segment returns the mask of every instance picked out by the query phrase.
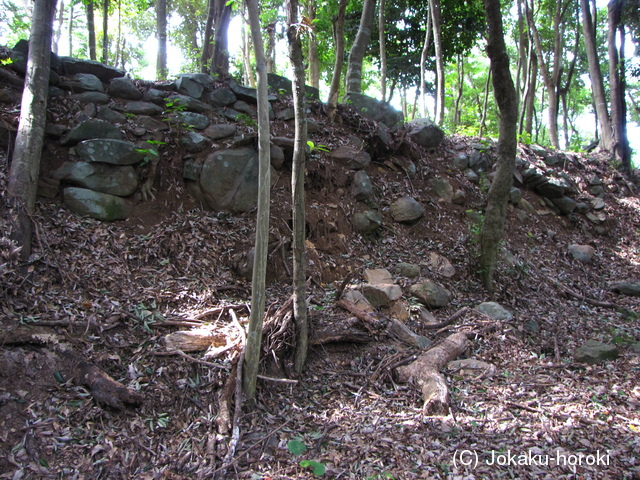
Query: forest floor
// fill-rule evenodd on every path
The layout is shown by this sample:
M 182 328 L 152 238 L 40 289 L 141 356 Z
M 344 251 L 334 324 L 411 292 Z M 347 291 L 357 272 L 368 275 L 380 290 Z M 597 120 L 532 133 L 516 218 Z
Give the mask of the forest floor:
M 493 296 L 482 289 L 476 270 L 478 238 L 465 212 L 470 209 L 481 210 L 487 193 L 449 168 L 450 156 L 478 140 L 450 136 L 439 150 L 424 157 L 413 180 L 379 162 L 368 167 L 382 211 L 396 198 L 407 193 L 421 200 L 428 213 L 413 227 L 392 223 L 385 212 L 385 228 L 369 239 L 353 233 L 349 220 L 356 202 L 336 193 L 341 172 L 321 156 L 309 163 L 307 201 L 310 223 L 310 319 L 313 332 L 338 323 L 350 316 L 335 305 L 335 295 L 346 275 L 354 273 L 354 284 L 365 268 L 386 268 L 393 272 L 399 262 L 424 264 L 429 252 L 437 252 L 454 264 L 456 275 L 447 279 L 423 266 L 423 274 L 444 284 L 456 297 L 449 306 L 432 312 L 440 322 L 462 308 L 493 299 L 515 314 L 515 319 L 479 331 L 466 355 L 495 365 L 495 374 L 468 375 L 444 370 L 453 400 L 449 415 L 427 417 L 422 410 L 423 399 L 413 385 L 396 383 L 393 368 L 420 353 L 382 334 L 366 343 L 332 343 L 313 347 L 303 376 L 287 384 L 272 379 L 290 377 L 287 359 L 263 363 L 255 407 L 244 406 L 237 419 L 237 443 L 227 456 L 233 433 L 221 418 L 219 399 L 235 387 L 234 366 L 240 354 L 238 325 L 247 323 L 250 283 L 233 272 L 232 263 L 252 246 L 255 212 L 237 216 L 199 210 L 171 170 L 160 173 L 154 202 L 139 203 L 128 221 L 107 224 L 73 215 L 56 200 L 40 200 L 37 207 L 34 253 L 24 276 L 5 242 L 0 270 L 0 322 L 5 342 L 0 348 L 0 478 L 131 479 L 238 478 L 255 479 L 312 479 L 314 468 L 325 469 L 325 478 L 376 479 L 471 479 L 475 478 L 640 479 L 640 355 L 630 347 L 640 341 L 640 299 L 611 292 L 612 281 L 640 276 L 640 197 L 618 193 L 606 194 L 606 233 L 596 234 L 585 218 L 556 216 L 541 206 L 533 192 L 523 192 L 539 212 L 522 217 L 510 206 L 504 245 L 519 261 L 515 266 L 499 265 Z M 86 359 L 143 397 L 142 405 L 117 410 L 98 403 L 87 388 L 72 381 L 75 358 Z M 162 339 L 169 333 L 209 325 L 226 340 L 218 351 L 169 354 Z M 270 258 L 267 300 L 271 313 L 290 297 L 289 252 L 278 248 Z M 283 174 L 273 186 L 272 230 L 276 241 L 286 238 L 290 213 L 289 174 Z M 419 304 L 408 298 L 409 279 L 398 278 L 412 309 L 408 327 L 436 342 L 457 331 L 474 331 L 481 321 L 474 315 L 439 331 L 427 330 L 416 313 Z M 573 351 L 589 339 L 618 344 L 620 357 L 594 366 L 573 361 Z M 427 181 L 435 173 L 447 172 L 466 192 L 468 199 L 464 206 L 438 202 Z M 566 247 L 575 243 L 595 246 L 596 254 L 588 265 L 573 260 Z M 6 342 L 13 332 L 27 327 L 38 333 L 40 341 Z M 608 181 L 618 174 L 603 162 L 584 165 Z M 6 192 L 6 154 L 0 169 L 1 192 Z M 339 139 L 324 137 L 315 141 L 333 147 Z M 584 298 L 567 295 L 564 285 Z

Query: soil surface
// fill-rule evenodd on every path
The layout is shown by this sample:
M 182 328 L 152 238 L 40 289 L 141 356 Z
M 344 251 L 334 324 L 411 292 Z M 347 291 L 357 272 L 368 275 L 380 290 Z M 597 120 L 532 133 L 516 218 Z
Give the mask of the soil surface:
M 422 276 L 439 282 L 455 295 L 452 304 L 430 312 L 441 322 L 463 307 L 494 300 L 515 314 L 512 321 L 495 322 L 474 313 L 439 331 L 429 330 L 408 287 L 419 280 L 397 277 L 411 310 L 406 326 L 436 342 L 457 331 L 476 332 L 466 356 L 494 364 L 495 374 L 444 371 L 452 397 L 452 412 L 443 416 L 425 416 L 419 391 L 413 385 L 397 383 L 393 370 L 421 352 L 381 334 L 364 343 L 329 343 L 312 347 L 303 376 L 297 379 L 290 371 L 294 332 L 268 332 L 255 406 L 244 405 L 233 419 L 233 397 L 241 340 L 239 325 L 247 324 L 251 285 L 235 268 L 253 244 L 255 212 L 235 216 L 202 210 L 188 194 L 170 159 L 161 164 L 152 201 L 138 202 L 129 220 L 108 224 L 76 216 L 54 199 L 38 199 L 34 251 L 28 265 L 21 265 L 6 238 L 1 245 L 0 294 L 3 344 L 0 348 L 0 478 L 134 479 L 241 478 L 303 479 L 323 471 L 326 478 L 381 479 L 470 479 L 475 478 L 640 479 L 640 355 L 631 347 L 640 341 L 640 298 L 615 294 L 610 287 L 614 281 L 640 277 L 640 199 L 614 169 L 598 158 L 582 158 L 567 171 L 587 199 L 585 179 L 597 174 L 607 186 L 605 220 L 599 232 L 583 215 L 557 216 L 534 193 L 524 190 L 524 197 L 538 210 L 534 215 L 509 206 L 505 247 L 518 261 L 499 264 L 493 296 L 482 288 L 477 273 L 478 232 L 467 213 L 484 209 L 487 189 L 471 183 L 452 166 L 452 158 L 482 139 L 449 136 L 435 152 L 420 152 L 413 178 L 386 158 L 376 158 L 367 169 L 375 187 L 375 200 L 384 216 L 384 228 L 368 238 L 355 233 L 350 219 L 359 206 L 349 193 L 352 174 L 317 151 L 308 160 L 307 183 L 310 319 L 314 333 L 345 321 L 351 316 L 335 306 L 336 292 L 349 274 L 357 285 L 365 268 L 385 268 L 394 273 L 399 262 L 422 264 Z M 278 171 L 272 188 L 271 243 L 267 299 L 269 318 L 290 297 L 290 170 Z M 143 396 L 143 404 L 115 409 L 98 402 L 87 387 L 74 380 L 78 360 L 86 360 Z M 178 354 L 167 352 L 163 339 L 168 333 L 206 327 L 226 339 L 222 348 Z M 311 114 L 321 129 L 309 138 L 332 150 L 352 135 L 367 139 L 368 125 L 347 118 L 342 126 L 329 126 L 317 105 Z M 594 365 L 574 362 L 573 351 L 589 339 L 618 345 L 619 358 Z M 415 225 L 394 224 L 387 210 L 392 201 L 405 194 L 419 199 L 427 214 Z M 439 201 L 428 180 L 435 175 L 446 177 L 468 197 L 464 206 Z M 590 244 L 597 252 L 589 264 L 578 263 L 567 250 L 570 244 Z M 447 278 L 427 262 L 431 251 L 446 257 L 457 271 Z M 61 162 L 52 143 L 43 172 Z M 4 151 L 0 173 L 1 190 L 4 196 L 8 166 Z M 293 134 L 291 126 L 274 124 L 275 135 Z M 536 156 L 523 145 L 519 154 L 536 163 Z M 232 399 L 226 417 L 220 399 Z

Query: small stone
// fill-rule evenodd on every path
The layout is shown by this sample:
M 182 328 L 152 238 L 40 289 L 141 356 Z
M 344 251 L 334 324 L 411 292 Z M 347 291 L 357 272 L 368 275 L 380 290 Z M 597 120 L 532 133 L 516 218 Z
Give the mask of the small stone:
M 443 307 L 449 304 L 453 298 L 453 296 L 451 292 L 435 282 L 426 279 L 424 282 L 411 286 L 410 291 L 419 301 L 429 307 L 436 308 Z
M 392 284 L 380 284 L 364 284 L 362 287 L 362 292 L 365 297 L 374 307 L 387 306 L 393 301 L 398 300 L 402 297 L 402 291 L 400 286 Z
M 569 251 L 573 257 L 575 259 L 585 264 L 590 262 L 594 256 L 595 250 L 592 246 L 586 245 L 581 245 L 573 244 L 569 246 Z
M 429 182 L 433 188 L 436 194 L 441 199 L 448 203 L 452 203 L 453 195 L 453 188 L 451 184 L 447 179 L 439 177 L 435 177 L 431 179 L 430 178 Z
M 424 214 L 424 208 L 414 199 L 408 196 L 404 196 L 393 202 L 390 206 L 390 212 L 394 221 L 401 223 L 413 223 L 420 219 Z
M 366 282 L 370 284 L 391 284 L 395 283 L 391 274 L 387 269 L 365 269 L 363 276 Z
M 397 265 L 395 270 L 399 276 L 410 278 L 415 278 L 420 276 L 420 266 L 416 264 L 402 262 Z
M 461 205 L 465 204 L 467 199 L 465 192 L 461 189 L 459 189 L 454 192 L 452 199 L 452 203 L 457 205 Z
M 488 316 L 497 321 L 509 321 L 513 319 L 513 314 L 507 310 L 499 304 L 495 302 L 484 302 L 477 306 L 476 310 Z

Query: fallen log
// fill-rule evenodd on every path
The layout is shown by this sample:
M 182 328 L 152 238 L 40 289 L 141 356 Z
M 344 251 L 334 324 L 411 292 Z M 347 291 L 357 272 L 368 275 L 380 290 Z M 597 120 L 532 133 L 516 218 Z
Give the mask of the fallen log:
M 227 337 L 224 335 L 216 334 L 212 331 L 212 327 L 208 326 L 191 330 L 174 332 L 167 335 L 164 338 L 165 347 L 167 351 L 179 350 L 185 352 L 192 352 L 206 350 L 212 347 L 221 347 L 227 345 Z
M 397 368 L 396 372 L 398 381 L 405 383 L 412 382 L 420 388 L 424 400 L 423 411 L 427 415 L 448 413 L 450 409 L 449 402 L 449 391 L 445 380 L 440 371 L 447 363 L 455 359 L 466 350 L 470 343 L 465 332 L 451 335 L 435 346 L 423 353 L 413 363 Z
M 143 403 L 143 396 L 135 390 L 126 387 L 112 378 L 106 373 L 93 364 L 83 361 L 79 361 L 77 369 L 77 375 L 75 378 L 75 382 L 89 387 L 92 395 L 97 401 L 116 409 L 121 409 L 126 405 L 137 406 Z

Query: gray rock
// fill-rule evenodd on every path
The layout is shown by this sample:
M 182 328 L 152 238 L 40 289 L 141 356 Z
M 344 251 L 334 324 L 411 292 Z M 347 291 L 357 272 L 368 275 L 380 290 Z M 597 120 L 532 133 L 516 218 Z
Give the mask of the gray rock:
M 118 127 L 110 123 L 103 120 L 93 119 L 84 121 L 72 128 L 67 135 L 61 142 L 64 145 L 74 144 L 83 140 L 99 138 L 103 138 L 122 139 L 122 133 Z
M 640 281 L 618 281 L 612 285 L 611 289 L 616 292 L 622 294 L 630 296 L 640 296 Z
M 552 199 L 561 197 L 569 190 L 570 186 L 564 179 L 554 178 L 548 178 L 546 182 L 541 183 L 535 187 L 535 190 L 542 195 L 548 198 Z
M 143 96 L 141 91 L 139 90 L 131 79 L 127 77 L 119 77 L 113 79 L 110 83 L 108 89 L 109 94 L 113 97 L 136 101 L 141 100 Z
M 424 214 L 424 207 L 414 199 L 408 196 L 405 196 L 398 199 L 391 204 L 389 208 L 393 220 L 400 223 L 413 223 L 420 219 Z
M 284 150 L 279 146 L 274 144 L 270 144 L 270 158 L 271 166 L 277 170 L 280 170 L 283 166 L 285 161 L 285 157 Z
M 594 247 L 588 245 L 584 245 L 572 244 L 568 248 L 573 258 L 583 263 L 589 263 L 592 259 L 594 255 L 595 251 Z
M 352 194 L 356 200 L 365 200 L 371 198 L 373 195 L 373 188 L 370 177 L 363 169 L 359 171 L 355 172 L 352 187 Z
M 241 119 L 243 114 L 240 112 L 232 108 L 228 107 L 223 107 L 221 108 L 216 110 L 216 113 L 220 114 L 226 118 L 235 122 L 239 122 Z M 246 120 L 244 123 L 247 124 Z
M 281 110 L 276 113 L 276 118 L 279 120 L 283 121 L 287 121 L 291 120 L 295 118 L 295 111 L 293 107 L 289 107 L 282 110 Z
M 499 304 L 495 302 L 484 302 L 480 304 L 474 309 L 488 316 L 497 321 L 509 321 L 513 319 L 513 314 L 507 310 Z
M 218 211 L 228 211 L 234 213 L 251 211 L 257 204 L 258 182 L 258 155 L 254 149 L 221 150 L 210 155 L 204 161 L 200 178 L 200 184 L 206 204 L 212 209 Z
M 581 213 L 582 214 L 586 213 L 590 210 L 590 206 L 586 203 L 582 202 L 578 202 L 576 205 L 576 209 L 577 213 Z
M 210 146 L 210 140 L 202 134 L 195 132 L 188 132 L 180 138 L 180 143 L 188 152 L 192 153 L 196 153 L 204 151 L 208 147 Z
M 526 169 L 522 172 L 522 176 L 525 184 L 531 188 L 535 187 L 537 185 L 546 181 L 545 173 L 540 169 L 536 167 Z
M 212 140 L 217 140 L 230 137 L 236 134 L 237 128 L 235 125 L 227 124 L 213 124 L 205 128 L 201 133 L 206 136 Z
M 509 202 L 516 205 L 519 204 L 522 199 L 522 192 L 519 188 L 515 187 L 511 187 L 510 193 L 509 196 Z
M 577 207 L 577 203 L 572 198 L 563 196 L 563 197 L 551 199 L 554 205 L 559 209 L 562 214 L 567 215 L 573 213 Z
M 367 211 L 355 213 L 353 219 L 354 230 L 358 233 L 366 235 L 372 233 L 382 226 L 382 215 L 376 210 L 365 210 Z
M 448 203 L 452 203 L 454 190 L 451 184 L 447 179 L 439 177 L 434 177 L 429 180 L 429 182 L 434 189 L 436 195 L 446 202 Z
M 76 147 L 77 154 L 86 162 L 97 162 L 123 166 L 136 164 L 142 160 L 144 155 L 136 150 L 136 147 L 131 143 L 126 141 L 113 139 L 91 139 L 80 142 Z
M 207 74 L 180 74 L 176 81 L 176 87 L 179 94 L 190 96 L 196 99 L 201 99 L 205 86 L 213 84 L 213 78 Z
M 362 287 L 362 293 L 373 307 L 388 306 L 392 302 L 401 298 L 402 298 L 402 291 L 399 285 L 392 284 L 364 284 Z
M 596 197 L 590 201 L 591 205 L 594 210 L 600 210 L 605 209 L 606 205 L 604 201 L 601 197 Z
M 171 129 L 171 125 L 167 122 L 161 121 L 159 119 L 155 118 L 145 115 L 137 115 L 133 120 L 134 123 L 140 127 L 144 128 L 145 130 L 153 132 L 158 131 L 167 131 Z
M 410 286 L 410 293 L 415 296 L 422 303 L 431 308 L 438 308 L 443 307 L 449 304 L 453 298 L 452 293 L 442 286 L 430 280 L 425 280 L 424 282 Z
M 159 106 L 153 103 L 140 101 L 133 101 L 125 104 L 124 112 L 135 115 L 147 115 L 151 116 L 155 115 L 159 115 L 163 113 L 163 109 Z
M 421 118 L 410 122 L 407 124 L 410 128 L 408 135 L 413 142 L 427 149 L 435 149 L 440 145 L 445 135 L 443 130 L 432 121 L 426 118 Z
M 148 102 L 154 103 L 158 105 L 165 106 L 165 100 L 169 94 L 167 91 L 165 91 L 153 88 L 151 88 L 143 95 L 142 100 Z
M 537 214 L 537 212 L 534 206 L 527 200 L 523 198 L 518 204 L 521 209 L 528 213 L 533 215 Z
M 237 100 L 233 105 L 232 108 L 237 111 L 243 114 L 248 115 L 252 117 L 257 117 L 257 111 L 255 107 L 253 107 L 246 102 L 241 100 Z
M 469 169 L 464 170 L 463 175 L 464 173 L 465 178 L 474 184 L 478 184 L 480 180 L 480 178 L 477 173 L 472 170 L 473 169 L 467 168 Z
M 421 272 L 420 265 L 409 263 L 402 262 L 397 265 L 395 270 L 398 275 L 409 278 L 415 278 L 419 277 Z
M 602 184 L 602 180 L 596 175 L 592 175 L 588 180 L 588 184 L 591 186 L 603 185 Z
M 474 172 L 478 173 L 485 172 L 489 170 L 489 162 L 487 156 L 483 153 L 477 150 L 474 150 L 471 155 L 469 159 L 469 168 L 473 170 Z
M 587 191 L 592 195 L 598 197 L 603 197 L 605 194 L 605 190 L 603 186 L 599 185 L 594 185 L 596 186 L 588 186 Z
M 344 145 L 337 148 L 338 149 L 333 150 L 327 154 L 328 158 L 339 163 L 343 164 L 349 168 L 355 170 L 366 168 L 371 163 L 371 156 L 366 152 L 353 147 Z
M 182 112 L 178 114 L 178 115 L 182 124 L 189 127 L 193 128 L 199 131 L 204 130 L 211 123 L 210 119 L 206 116 L 198 113 L 190 112 Z
M 365 280 L 369 284 L 395 284 L 393 277 L 390 272 L 386 269 L 382 268 L 377 268 L 375 269 L 365 269 L 363 276 Z
M 94 191 L 123 197 L 131 195 L 138 187 L 138 179 L 134 169 L 130 166 L 116 166 L 107 164 L 83 162 L 66 162 L 51 174 L 53 178 L 86 188 Z
M 202 162 L 195 160 L 197 159 L 190 158 L 185 160 L 184 164 L 183 173 L 183 178 L 187 180 L 195 181 L 197 182 L 199 180 L 202 168 Z
M 366 117 L 378 122 L 384 123 L 388 127 L 392 129 L 399 128 L 404 122 L 403 114 L 389 104 L 359 93 L 347 93 L 343 98 L 342 103 L 351 107 L 357 112 Z
M 467 199 L 466 194 L 463 189 L 458 189 L 453 193 L 452 202 L 453 203 L 458 205 L 462 205 L 465 204 Z
M 523 326 L 524 330 L 532 334 L 536 334 L 539 333 L 540 329 L 539 323 L 532 319 L 526 321 Z
M 467 155 L 463 153 L 458 155 L 454 158 L 453 163 L 454 167 L 460 170 L 464 170 L 468 168 L 469 166 L 469 159 Z
M 590 340 L 574 351 L 574 357 L 575 361 L 583 363 L 594 364 L 600 363 L 602 361 L 618 358 L 619 354 L 618 348 L 614 345 L 607 344 L 594 340 Z
M 99 78 L 92 74 L 78 73 L 67 80 L 66 85 L 72 92 L 77 93 L 88 92 L 90 91 L 104 93 L 104 87 Z
M 109 96 L 103 93 L 99 92 L 86 91 L 81 93 L 71 95 L 71 98 L 78 101 L 82 103 L 91 103 L 95 104 L 104 105 L 108 103 L 110 98 Z
M 67 75 L 84 74 L 92 74 L 99 78 L 102 83 L 109 83 L 114 78 L 125 76 L 125 71 L 123 70 L 108 66 L 96 61 L 86 60 L 82 60 L 70 57 L 60 57 L 62 71 Z
M 220 88 L 213 91 L 209 94 L 209 101 L 213 107 L 219 108 L 220 107 L 224 107 L 232 104 L 237 101 L 237 97 L 230 89 L 226 88 Z
M 80 215 L 87 216 L 104 221 L 114 221 L 126 219 L 130 214 L 132 210 L 132 205 L 126 200 L 120 197 L 87 189 L 75 187 L 69 187 L 64 189 L 63 194 L 63 200 L 65 205 L 71 210 Z
M 198 113 L 206 113 L 213 110 L 212 106 L 205 103 L 187 95 L 175 94 L 171 94 L 165 101 L 166 109 L 171 111 L 172 105 L 179 106 L 183 108 L 187 111 Z
M 229 81 L 229 87 L 236 96 L 239 99 L 252 104 L 257 104 L 257 89 L 248 87 L 241 86 L 234 81 Z M 269 95 L 268 100 L 271 101 L 275 101 L 276 97 L 272 95 Z
M 126 116 L 119 112 L 117 112 L 108 107 L 103 106 L 99 108 L 97 115 L 97 119 L 104 120 L 110 123 L 118 123 L 123 124 L 126 120 Z

